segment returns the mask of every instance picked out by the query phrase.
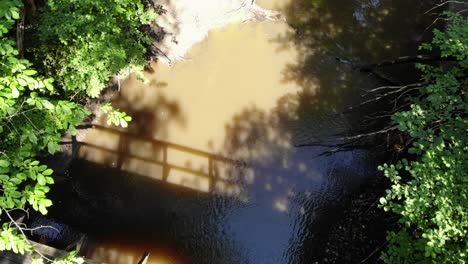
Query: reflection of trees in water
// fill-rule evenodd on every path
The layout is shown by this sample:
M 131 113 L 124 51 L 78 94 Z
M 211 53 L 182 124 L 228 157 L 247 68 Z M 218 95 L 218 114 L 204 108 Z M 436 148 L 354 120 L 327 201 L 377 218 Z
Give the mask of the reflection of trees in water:
M 125 96 L 119 96 L 114 100 L 114 104 L 122 110 L 134 118 L 127 131 L 146 137 L 153 137 L 157 136 L 161 139 L 166 139 L 169 132 L 168 127 L 169 123 L 176 123 L 182 127 L 185 127 L 185 116 L 178 101 L 168 99 L 164 94 L 160 93 L 151 101 L 145 99 L 145 92 L 140 88 L 136 91 L 132 90 L 131 88 L 127 88 L 129 95 Z M 146 89 L 156 89 L 151 86 Z
M 299 52 L 298 60 L 285 68 L 283 72 L 285 82 L 295 82 L 303 88 L 305 102 L 300 106 L 299 114 L 338 112 L 359 100 L 360 89 L 365 89 L 375 86 L 379 80 L 376 76 L 367 76 L 354 70 L 351 64 L 359 64 L 373 62 L 415 52 L 421 35 L 428 23 L 429 17 L 415 15 L 428 9 L 433 1 L 407 1 L 403 0 L 393 1 L 388 0 L 376 1 L 347 1 L 333 0 L 327 1 L 305 0 L 293 1 L 283 9 L 287 20 L 293 31 L 278 37 L 276 41 L 285 46 L 293 45 Z M 387 73 L 393 75 L 407 75 L 407 66 Z
M 285 198 L 286 209 L 296 221 L 295 233 L 290 240 L 291 245 L 287 254 L 291 263 L 305 263 L 313 259 L 319 237 L 325 236 L 345 195 L 352 191 L 353 178 L 368 174 L 372 164 L 358 164 L 358 160 L 366 160 L 366 156 L 354 156 L 357 152 L 341 153 L 328 157 L 315 158 L 325 148 L 296 149 L 294 145 L 309 141 L 324 139 L 337 135 L 354 135 L 369 127 L 364 127 L 363 118 L 369 109 L 349 114 L 341 114 L 347 107 L 358 102 L 363 90 L 374 87 L 384 81 L 376 76 L 355 70 L 352 65 L 373 62 L 415 52 L 417 45 L 430 17 L 414 16 L 430 8 L 432 1 L 389 1 L 346 1 L 336 0 L 322 1 L 301 0 L 292 2 L 285 8 L 284 12 L 293 31 L 277 38 L 277 42 L 286 47 L 293 45 L 299 52 L 296 62 L 286 66 L 283 72 L 283 82 L 294 82 L 302 88 L 297 94 L 289 94 L 279 99 L 275 108 L 268 113 L 251 105 L 238 113 L 226 127 L 225 155 L 256 165 L 255 180 L 248 189 L 254 193 L 262 193 L 261 199 L 274 204 L 276 200 Z M 407 70 L 410 65 L 396 70 L 385 69 L 385 74 L 398 75 Z M 263 188 L 263 192 L 257 190 Z
M 291 2 L 283 8 L 287 21 L 294 30 L 277 38 L 276 41 L 285 47 L 293 45 L 299 52 L 298 59 L 293 63 L 287 65 L 283 72 L 283 81 L 296 83 L 302 88 L 297 101 L 295 116 L 307 130 L 304 136 L 298 136 L 299 143 L 309 140 L 315 140 L 338 133 L 350 135 L 362 132 L 363 128 L 368 129 L 363 122 L 367 109 L 344 115 L 339 113 L 351 105 L 359 101 L 362 90 L 372 88 L 384 81 L 376 75 L 362 73 L 354 69 L 353 65 L 376 62 L 382 60 L 415 53 L 425 28 L 431 23 L 431 17 L 420 15 L 431 7 L 434 1 L 378 0 L 367 1 L 361 0 L 348 1 L 336 0 L 300 0 Z M 334 197 L 302 193 L 298 193 L 295 201 L 302 210 L 297 210 L 297 233 L 292 237 L 288 254 L 290 263 L 304 263 L 317 260 L 319 237 L 326 236 L 327 228 L 333 220 L 321 218 L 320 211 L 327 211 L 323 214 L 332 219 L 338 205 L 339 197 L 334 201 L 318 202 L 325 197 Z M 393 69 L 385 68 L 379 72 L 386 76 L 406 78 L 413 65 Z M 349 175 L 350 166 L 339 166 L 334 173 Z
M 271 204 L 272 209 L 287 213 L 297 191 L 312 189 L 321 195 L 340 196 L 340 191 L 334 193 L 335 189 L 351 183 L 365 173 L 366 165 L 354 160 L 363 159 L 358 152 L 343 153 L 327 157 L 318 155 L 327 149 L 323 148 L 295 148 L 294 145 L 303 138 L 320 137 L 337 129 L 342 129 L 348 125 L 341 120 L 331 120 L 321 123 L 313 122 L 305 116 L 298 115 L 302 103 L 306 101 L 303 94 L 289 94 L 279 99 L 275 108 L 268 112 L 252 106 L 244 109 L 226 126 L 226 135 L 223 147 L 223 155 L 245 162 L 253 169 L 253 177 L 244 170 L 234 167 L 228 174 L 237 181 L 256 202 Z M 318 115 L 315 120 L 324 119 L 323 114 L 308 110 L 310 115 Z M 337 164 L 350 167 L 345 170 L 336 170 Z
M 280 37 L 279 40 L 286 44 L 292 41 L 302 54 L 304 61 L 300 61 L 296 66 L 305 66 L 304 62 L 309 61 L 316 64 L 319 60 L 310 60 L 330 56 L 358 60 L 362 62 L 373 62 L 392 57 L 410 51 L 414 51 L 421 35 L 427 25 L 428 17 L 416 16 L 432 7 L 432 1 L 410 1 L 400 0 L 394 1 L 390 0 L 372 1 L 357 0 L 344 2 L 340 0 L 319 1 L 314 0 L 293 1 L 284 8 L 288 24 L 295 30 L 291 33 Z

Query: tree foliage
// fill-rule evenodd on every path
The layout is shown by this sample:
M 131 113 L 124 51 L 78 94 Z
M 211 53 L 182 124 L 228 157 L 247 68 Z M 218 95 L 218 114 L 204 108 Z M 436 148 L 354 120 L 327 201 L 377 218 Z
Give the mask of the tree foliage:
M 145 11 L 141 1 L 125 0 L 48 0 L 38 22 L 38 33 L 40 44 L 36 51 L 40 62 L 48 75 L 54 77 L 60 86 L 68 91 L 93 97 L 97 97 L 108 82 L 113 74 L 133 68 L 142 68 L 145 64 L 144 55 L 146 51 L 145 45 L 151 43 L 151 39 L 140 31 L 140 27 L 155 19 L 157 15 L 153 9 Z
M 142 67 L 144 63 L 144 44 L 149 40 L 139 31 L 139 27 L 155 18 L 155 12 L 145 11 L 141 2 L 128 0 L 102 1 L 48 0 L 40 16 L 37 31 L 40 42 L 32 49 L 41 60 L 40 75 L 29 60 L 19 58 L 19 52 L 12 34 L 15 21 L 20 18 L 21 0 L 0 0 L 0 214 L 11 223 L 3 224 L 3 229 L 0 234 L 0 250 L 12 250 L 17 253 L 33 250 L 20 226 L 16 223 L 10 214 L 11 210 L 26 210 L 31 208 L 45 215 L 52 202 L 46 196 L 54 182 L 52 170 L 38 160 L 38 156 L 52 154 L 60 150 L 59 143 L 65 130 L 73 135 L 77 133 L 76 126 L 91 112 L 77 102 L 75 95 L 96 97 L 106 85 L 112 75 L 124 69 L 136 66 Z M 108 112 L 109 120 L 116 125 L 126 126 L 132 118 L 108 105 L 104 105 L 104 110 Z M 80 259 L 71 255 L 53 263 L 80 263 Z M 42 263 L 41 257 L 34 263 Z
M 420 96 L 411 98 L 411 109 L 393 114 L 393 122 L 397 124 L 400 130 L 409 134 L 414 141 L 408 151 L 418 157 L 415 161 L 402 160 L 392 165 L 385 164 L 380 167 L 393 184 L 384 197 L 380 199 L 381 206 L 386 210 L 390 210 L 401 215 L 400 223 L 404 226 L 399 232 L 390 232 L 388 236 L 389 247 L 382 257 L 386 263 L 465 263 L 468 258 L 468 171 L 467 156 L 468 124 L 467 116 L 468 110 L 467 94 L 468 46 L 468 19 L 459 15 L 448 13 L 449 23 L 444 32 L 435 29 L 432 43 L 422 45 L 421 49 L 438 50 L 442 57 L 455 57 L 456 61 L 438 66 L 424 65 L 416 66 L 422 71 L 424 80 L 428 85 L 420 89 Z
M 49 190 L 49 185 L 54 183 L 52 176 L 53 171 L 45 165 L 40 164 L 36 157 L 41 154 L 48 153 L 52 154 L 59 149 L 58 143 L 64 130 L 69 130 L 73 133 L 76 132 L 75 126 L 89 113 L 85 108 L 68 100 L 54 98 L 58 91 L 54 86 L 52 78 L 45 78 L 37 74 L 28 60 L 16 58 L 19 54 L 15 42 L 7 36 L 19 15 L 20 1 L 12 0 L 5 0 L 0 2 L 0 135 L 0 184 L 1 188 L 0 205 L 0 213 L 8 215 L 13 222 L 8 212 L 13 209 L 25 209 L 29 207 L 44 214 L 52 203 L 46 196 Z M 22 232 L 8 224 L 4 224 L 0 237 L 0 250 L 11 250 L 22 254 L 33 249 Z
M 3 209 L 22 208 L 28 203 L 36 210 L 46 213 L 46 207 L 51 204 L 50 200 L 45 199 L 45 195 L 48 191 L 47 185 L 53 183 L 51 176 L 52 171 L 34 159 L 37 155 L 46 152 L 53 154 L 59 149 L 58 143 L 61 138 L 62 131 L 67 130 L 76 131 L 75 126 L 89 113 L 83 107 L 68 100 L 55 99 L 54 95 L 58 92 L 52 83 L 52 79 L 39 76 L 29 61 L 17 58 L 18 53 L 13 40 L 7 38 L 5 34 L 12 26 L 21 3 L 17 1 L 7 1 L 9 5 L 10 15 L 5 12 L 0 26 L 6 30 L 0 32 L 0 143 L 1 148 L 0 157 L 0 181 L 2 185 L 2 195 L 0 199 L 0 205 Z

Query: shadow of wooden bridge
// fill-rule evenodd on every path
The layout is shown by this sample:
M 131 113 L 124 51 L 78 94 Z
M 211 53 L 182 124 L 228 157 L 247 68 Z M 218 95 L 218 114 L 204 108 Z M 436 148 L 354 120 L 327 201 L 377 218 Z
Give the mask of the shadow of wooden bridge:
M 86 160 L 151 178 L 204 192 L 211 192 L 216 191 L 222 193 L 234 195 L 239 194 L 241 190 L 232 172 L 249 170 L 249 166 L 243 162 L 197 149 L 148 137 L 135 134 L 122 129 L 115 128 L 99 125 L 93 125 L 93 129 L 88 132 L 85 140 L 80 141 L 79 157 Z

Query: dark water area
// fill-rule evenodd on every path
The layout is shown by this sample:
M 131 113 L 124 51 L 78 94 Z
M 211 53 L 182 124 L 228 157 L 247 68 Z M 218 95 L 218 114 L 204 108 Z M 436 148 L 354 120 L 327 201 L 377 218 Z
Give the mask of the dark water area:
M 136 263 L 146 249 L 152 254 L 148 263 L 299 263 L 312 263 L 321 240 L 341 214 L 351 194 L 377 174 L 376 167 L 382 160 L 382 148 L 360 149 L 321 155 L 328 147 L 294 147 L 299 144 L 351 134 L 361 129 L 366 116 L 372 113 L 359 111 L 345 115 L 340 112 L 359 101 L 364 90 L 392 81 L 405 82 L 413 80 L 413 65 L 381 69 L 380 74 L 358 72 L 353 66 L 416 53 L 418 44 L 431 36 L 425 30 L 433 18 L 422 14 L 431 7 L 431 1 L 377 0 L 331 0 L 323 1 L 299 0 L 295 1 L 263 1 L 286 14 L 287 24 L 265 23 L 217 32 L 198 48 L 201 59 L 206 53 L 211 64 L 218 59 L 211 45 L 222 43 L 228 47 L 246 42 L 244 34 L 237 42 L 232 41 L 242 31 L 250 32 L 252 39 L 266 38 L 255 43 L 268 43 L 254 49 L 274 47 L 273 52 L 265 57 L 279 57 L 286 52 L 293 52 L 281 66 L 278 84 L 269 84 L 265 91 L 286 85 L 294 86 L 293 91 L 271 95 L 273 104 L 263 107 L 255 104 L 233 105 L 233 113 L 225 114 L 227 122 L 220 121 L 219 136 L 205 143 L 203 136 L 211 133 L 210 124 L 216 122 L 216 117 L 193 117 L 189 103 L 182 103 L 188 91 L 177 94 L 177 89 L 192 88 L 198 84 L 181 73 L 193 65 L 188 62 L 175 70 L 175 78 L 186 79 L 189 84 L 180 84 L 168 77 L 171 71 L 155 65 L 155 73 L 148 75 L 152 82 L 165 81 L 164 88 L 140 87 L 130 80 L 123 84 L 122 94 L 113 101 L 135 119 L 127 131 L 110 128 L 91 130 L 81 147 L 80 158 L 73 162 L 68 172 L 66 181 L 54 187 L 51 195 L 56 204 L 50 210 L 51 217 L 87 234 L 90 242 L 81 253 L 91 258 L 112 263 Z M 258 85 L 272 78 L 265 68 L 252 68 L 247 57 L 231 71 L 242 77 L 241 68 L 259 75 L 259 84 L 254 79 L 246 98 L 255 102 L 270 96 L 266 93 L 253 94 L 254 89 L 264 89 Z M 193 75 L 200 75 L 208 83 L 226 69 L 222 66 L 242 55 L 228 50 L 211 76 L 204 76 L 202 65 L 194 64 Z M 201 105 L 218 102 L 209 113 L 225 107 L 242 95 L 216 97 L 208 92 L 207 102 L 201 101 Z M 177 150 L 186 154 L 202 153 L 198 161 L 185 162 L 186 156 L 180 157 L 167 150 L 173 143 L 185 145 Z M 190 119 L 203 120 L 193 125 L 200 137 L 194 137 L 193 142 L 183 141 L 190 136 L 181 133 L 181 121 L 191 131 Z M 188 96 L 190 101 L 196 101 L 196 95 L 205 89 L 201 83 L 194 95 Z M 224 157 L 230 161 L 218 161 L 215 157 Z M 280 26 L 287 29 L 278 31 L 273 29 Z M 147 98 L 152 99 L 151 104 L 144 103 Z M 266 60 L 265 65 L 276 63 Z

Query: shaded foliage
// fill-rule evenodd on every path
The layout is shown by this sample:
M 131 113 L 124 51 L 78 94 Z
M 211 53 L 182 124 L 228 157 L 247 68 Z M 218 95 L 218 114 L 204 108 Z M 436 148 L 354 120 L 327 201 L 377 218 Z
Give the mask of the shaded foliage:
M 39 163 L 38 157 L 54 153 L 60 150 L 59 143 L 65 130 L 74 136 L 77 131 L 76 126 L 91 112 L 76 102 L 76 97 L 96 97 L 106 85 L 112 75 L 124 69 L 144 66 L 145 46 L 150 40 L 138 29 L 144 24 L 154 19 L 157 14 L 153 11 L 146 11 L 142 3 L 133 1 L 47 1 L 38 19 L 39 23 L 37 30 L 39 41 L 31 49 L 37 55 L 36 60 L 42 64 L 41 72 L 51 78 L 38 74 L 29 60 L 21 59 L 13 35 L 13 27 L 21 15 L 22 2 L 18 0 L 1 0 L 0 5 L 0 185 L 0 213 L 4 222 L 10 222 L 4 225 L 0 238 L 0 250 L 12 250 L 16 253 L 35 250 L 28 242 L 23 229 L 15 220 L 12 211 L 26 211 L 31 208 L 45 215 L 52 201 L 46 196 L 50 189 L 49 185 L 54 184 L 53 170 Z M 105 105 L 103 110 L 109 114 L 109 120 L 116 125 L 126 126 L 131 119 L 126 114 L 114 109 L 109 105 Z M 82 263 L 73 254 L 53 263 Z M 34 263 L 42 263 L 43 259 L 51 261 L 39 253 L 43 258 L 37 259 Z
M 37 49 L 37 61 L 41 63 L 47 75 L 54 77 L 58 83 L 66 91 L 92 97 L 97 97 L 106 85 L 113 74 L 133 68 L 142 69 L 145 64 L 144 55 L 146 51 L 145 46 L 153 41 L 140 31 L 140 27 L 154 20 L 157 15 L 153 9 L 145 10 L 143 3 L 129 0 L 105 1 L 86 0 L 82 1 L 64 0 L 48 0 L 45 5 L 40 16 L 37 29 L 40 43 Z

